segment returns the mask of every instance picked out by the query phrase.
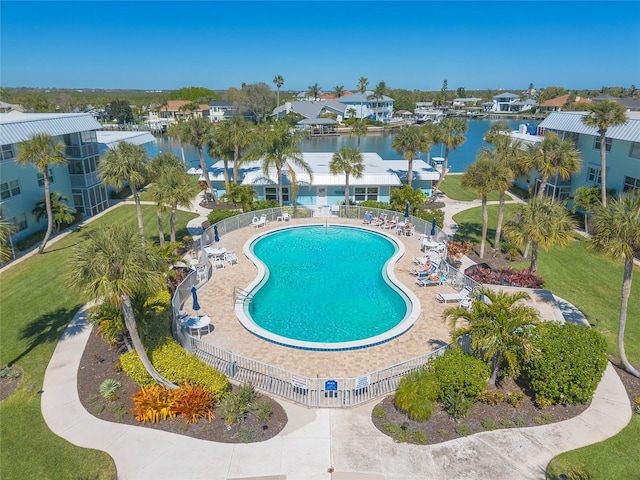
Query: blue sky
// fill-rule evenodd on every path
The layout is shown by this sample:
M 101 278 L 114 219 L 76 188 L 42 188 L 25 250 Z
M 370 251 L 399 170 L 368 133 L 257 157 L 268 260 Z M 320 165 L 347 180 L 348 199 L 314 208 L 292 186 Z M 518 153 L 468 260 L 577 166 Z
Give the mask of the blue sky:
M 316 83 L 326 92 L 339 85 L 354 90 L 360 77 L 367 77 L 371 88 L 383 80 L 389 88 L 439 90 L 446 78 L 450 89 L 526 89 L 532 82 L 535 87 L 560 86 L 571 89 L 598 89 L 604 86 L 640 86 L 640 2 L 559 1 L 549 2 L 368 1 L 346 2 L 299 1 L 241 1 L 111 1 L 31 2 L 2 0 L 0 8 L 0 85 L 7 86 L 125 89 L 176 89 L 187 86 L 201 86 L 213 89 L 239 88 L 242 83 L 264 82 L 271 85 L 276 74 L 284 76 L 283 90 L 304 90 Z

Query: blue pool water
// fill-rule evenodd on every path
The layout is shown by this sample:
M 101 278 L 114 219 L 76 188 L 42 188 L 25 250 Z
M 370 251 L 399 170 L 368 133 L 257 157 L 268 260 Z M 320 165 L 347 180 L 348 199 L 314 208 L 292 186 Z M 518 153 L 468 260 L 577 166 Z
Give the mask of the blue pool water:
M 260 238 L 252 246 L 253 254 L 267 266 L 266 280 L 253 292 L 254 296 L 247 313 L 258 326 L 281 337 L 308 342 L 334 343 L 351 342 L 377 336 L 397 326 L 407 314 L 409 302 L 406 297 L 386 280 L 386 264 L 399 247 L 384 236 L 361 229 L 348 227 L 313 225 L 280 230 Z

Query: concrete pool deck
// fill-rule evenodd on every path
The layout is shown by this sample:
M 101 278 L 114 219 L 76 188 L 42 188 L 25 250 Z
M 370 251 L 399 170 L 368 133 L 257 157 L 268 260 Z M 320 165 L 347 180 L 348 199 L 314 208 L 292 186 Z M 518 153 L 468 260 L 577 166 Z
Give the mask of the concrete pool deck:
M 114 459 L 120 480 L 170 479 L 183 480 L 441 480 L 490 478 L 495 479 L 544 479 L 547 462 L 560 453 L 604 440 L 616 434 L 628 424 L 632 414 L 625 388 L 612 367 L 608 366 L 589 408 L 579 416 L 563 422 L 543 426 L 486 432 L 431 446 L 420 446 L 395 443 L 376 429 L 370 419 L 375 401 L 354 409 L 308 409 L 280 400 L 290 420 L 281 434 L 266 442 L 251 444 L 219 444 L 141 427 L 104 422 L 90 415 L 81 405 L 77 391 L 77 372 L 85 345 L 92 330 L 85 324 L 85 308 L 74 317 L 57 346 L 45 373 L 41 406 L 44 419 L 51 430 L 74 444 L 107 452 Z M 201 294 L 202 311 L 211 314 L 216 327 L 211 338 L 236 348 L 272 359 L 279 364 L 314 372 L 330 361 L 335 371 L 358 372 L 373 370 L 375 365 L 406 357 L 383 345 L 366 349 L 376 354 L 345 357 L 343 352 L 302 352 L 300 356 L 290 359 L 291 349 L 260 341 L 247 332 L 237 332 L 218 310 L 233 307 L 228 290 L 230 285 L 243 282 L 251 276 L 253 266 L 242 257 L 239 265 L 216 271 Z M 424 300 L 423 312 L 431 311 L 416 328 L 403 336 L 413 341 L 395 344 L 395 349 L 411 348 L 422 353 L 429 350 L 432 341 L 446 341 L 450 332 L 439 320 L 444 305 L 435 302 L 435 294 L 450 287 L 414 287 Z M 408 271 L 418 244 L 417 238 L 396 270 L 399 279 L 408 286 L 415 285 Z M 242 252 L 242 235 L 235 239 L 230 234 L 222 237 L 221 242 L 227 249 Z M 580 316 L 573 306 L 564 301 L 562 309 L 576 318 Z M 202 218 L 190 222 L 196 234 Z M 309 362 L 303 357 L 318 353 Z M 383 355 L 385 360 L 378 363 L 377 355 Z M 450 226 L 445 216 L 445 231 Z

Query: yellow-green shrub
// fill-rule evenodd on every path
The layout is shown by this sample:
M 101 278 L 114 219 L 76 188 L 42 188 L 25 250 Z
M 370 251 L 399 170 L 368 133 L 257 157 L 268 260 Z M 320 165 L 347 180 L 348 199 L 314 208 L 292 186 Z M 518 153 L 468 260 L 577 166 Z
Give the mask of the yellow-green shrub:
M 223 393 L 229 390 L 229 381 L 225 375 L 206 364 L 196 357 L 188 354 L 176 341 L 169 337 L 165 337 L 163 341 L 149 353 L 150 359 L 157 371 L 168 380 L 177 384 L 189 382 L 195 385 L 200 385 L 210 391 L 214 396 L 219 398 Z M 156 383 L 146 371 L 136 352 L 132 351 L 122 355 L 120 359 L 124 372 L 137 383 L 142 386 L 147 386 Z

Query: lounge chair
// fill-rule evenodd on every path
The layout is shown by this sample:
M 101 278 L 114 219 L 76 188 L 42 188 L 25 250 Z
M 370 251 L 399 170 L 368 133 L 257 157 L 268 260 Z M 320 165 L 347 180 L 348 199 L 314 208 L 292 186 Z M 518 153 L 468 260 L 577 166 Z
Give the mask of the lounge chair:
M 468 286 L 459 292 L 451 294 L 441 293 L 436 296 L 437 300 L 444 303 L 453 302 L 459 302 L 470 296 L 472 288 Z
M 440 286 L 445 284 L 447 275 L 445 273 L 441 273 L 438 280 L 432 280 L 432 279 L 428 277 L 424 278 L 418 278 L 416 284 L 423 287 L 428 286 Z
M 283 212 L 282 215 L 282 220 L 286 222 L 290 221 L 290 214 L 287 212 Z
M 259 225 L 259 220 L 258 218 L 254 216 L 251 222 L 250 226 L 253 228 L 257 228 Z
M 471 310 L 474 300 L 473 296 L 469 296 L 459 301 L 459 306 L 468 310 Z

